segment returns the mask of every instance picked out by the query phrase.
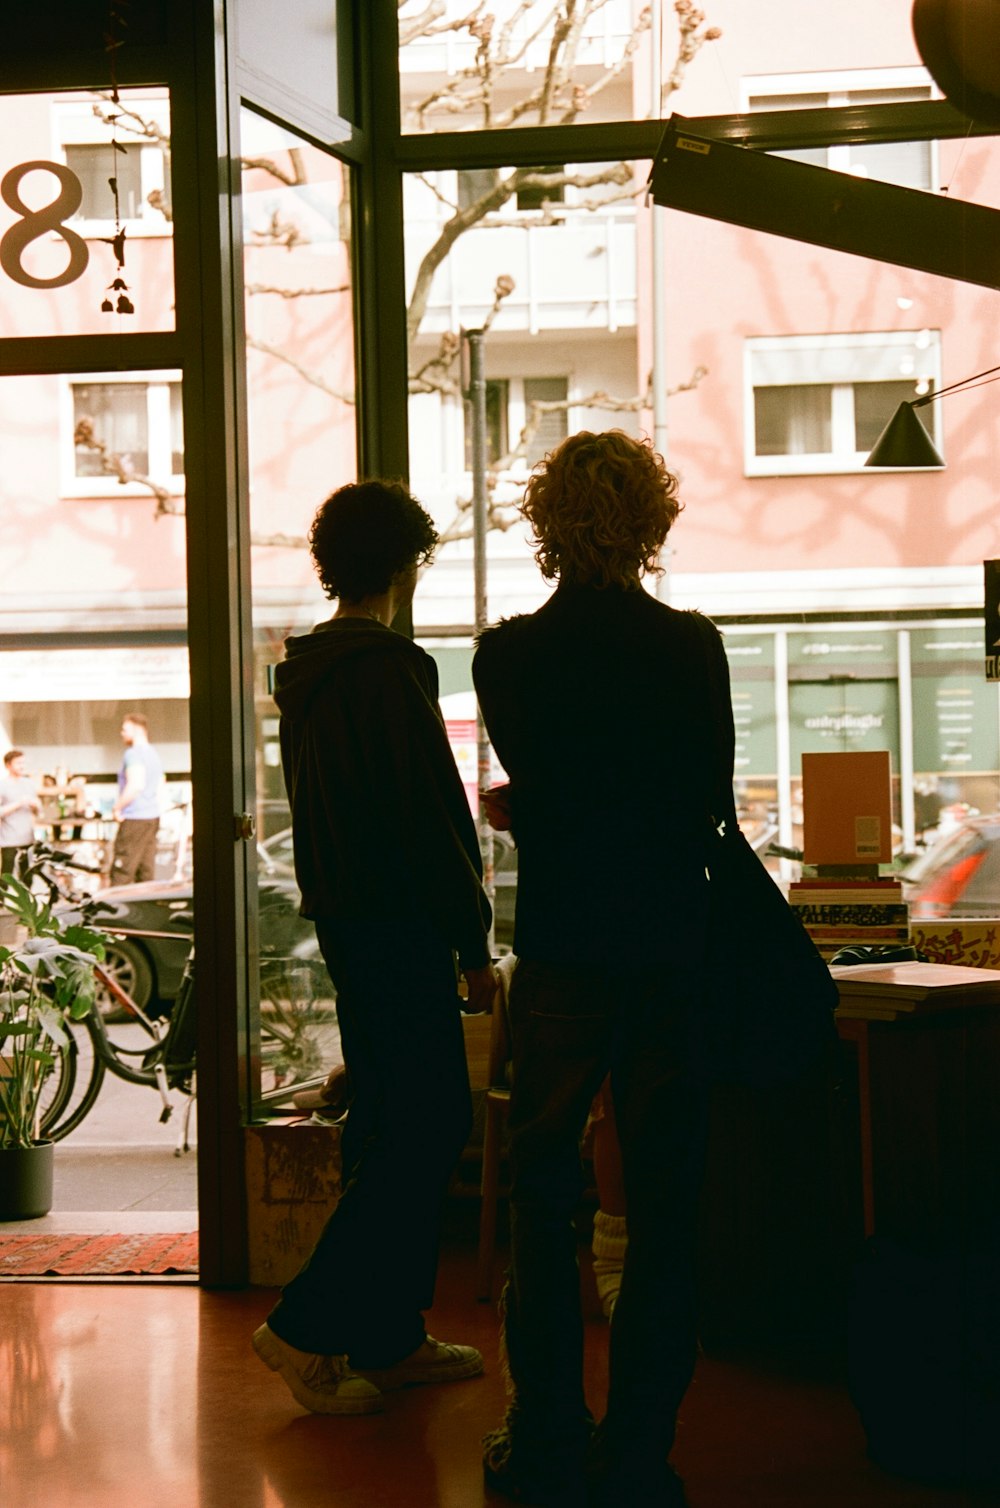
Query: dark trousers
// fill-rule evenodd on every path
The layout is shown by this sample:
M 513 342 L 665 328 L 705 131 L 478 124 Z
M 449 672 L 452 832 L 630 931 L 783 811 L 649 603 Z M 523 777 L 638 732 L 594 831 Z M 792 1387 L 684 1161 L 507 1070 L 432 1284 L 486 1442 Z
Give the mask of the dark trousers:
M 110 883 L 115 885 L 152 880 L 155 876 L 155 860 L 159 818 L 146 819 L 124 818 L 120 823 L 115 839 L 110 876 Z
M 663 1477 L 674 1436 L 676 1411 L 693 1373 L 696 1351 L 694 1256 L 697 1207 L 704 1162 L 708 1095 L 696 1063 L 697 979 L 682 976 L 671 963 L 649 972 L 571 968 L 521 959 L 509 993 L 513 1057 L 510 1137 L 512 1165 L 510 1277 L 506 1295 L 505 1337 L 516 1402 L 515 1429 L 528 1449 L 560 1450 L 567 1462 L 585 1446 L 588 1419 L 582 1383 L 583 1336 L 574 1216 L 583 1188 L 579 1144 L 591 1101 L 609 1069 L 626 1183 L 628 1243 L 622 1282 L 611 1328 L 609 1397 L 601 1434 L 612 1478 L 653 1493 Z
M 471 1101 L 454 961 L 449 949 L 415 925 L 317 921 L 320 947 L 337 991 L 337 1010 L 351 1099 L 342 1139 L 343 1193 L 306 1265 L 285 1289 L 268 1322 L 277 1335 L 303 1351 L 347 1355 L 356 1367 L 389 1367 L 419 1347 L 425 1336 L 422 1311 L 432 1305 L 437 1267 L 442 1202 L 451 1174 L 471 1131 Z
M 13 873 L 17 854 L 27 845 L 17 845 L 15 846 L 4 846 L 0 851 L 0 873 Z

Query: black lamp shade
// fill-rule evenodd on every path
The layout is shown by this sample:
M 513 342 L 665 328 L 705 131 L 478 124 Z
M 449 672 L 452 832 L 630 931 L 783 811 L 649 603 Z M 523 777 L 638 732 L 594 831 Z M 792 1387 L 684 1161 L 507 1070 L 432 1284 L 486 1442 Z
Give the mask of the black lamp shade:
M 865 462 L 868 467 L 909 468 L 942 468 L 945 463 L 916 412 L 913 402 L 904 401 L 899 406 L 880 435 Z

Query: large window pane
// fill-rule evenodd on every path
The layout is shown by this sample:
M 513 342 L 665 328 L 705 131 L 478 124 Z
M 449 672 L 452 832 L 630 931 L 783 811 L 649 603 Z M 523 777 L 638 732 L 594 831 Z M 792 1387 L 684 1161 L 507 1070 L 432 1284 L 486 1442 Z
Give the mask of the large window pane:
M 31 336 L 173 330 L 174 326 L 172 216 L 170 194 L 170 113 L 166 89 L 122 89 L 116 106 L 108 89 L 0 97 L 0 323 L 6 336 Z
M 439 661 L 449 733 L 475 804 L 475 707 L 461 655 L 470 653 L 473 610 L 470 450 L 457 370 L 459 330 L 486 326 L 488 618 L 536 609 L 547 596 L 516 509 L 531 465 L 564 434 L 585 427 L 652 433 L 680 476 L 684 511 L 669 541 L 669 574 L 646 587 L 672 604 L 708 611 L 724 625 L 738 704 L 738 800 L 753 841 L 793 846 L 802 829 L 797 760 L 804 748 L 884 748 L 893 754 L 896 855 L 954 823 L 997 812 L 1000 777 L 997 688 L 981 679 L 982 557 L 996 555 L 994 485 L 1000 448 L 995 389 L 952 394 L 917 411 L 946 461 L 944 469 L 881 471 L 864 467 L 872 443 L 900 403 L 929 395 L 992 364 L 981 348 L 993 294 L 966 284 L 666 210 L 652 212 L 604 169 L 553 162 L 571 150 L 545 151 L 542 135 L 536 167 L 504 168 L 502 136 L 492 162 L 483 161 L 481 138 L 467 167 L 413 176 L 405 186 L 411 374 L 411 476 L 446 538 L 414 604 L 418 632 Z M 841 12 L 818 13 L 812 27 L 750 26 L 737 0 L 719 0 L 704 19 L 723 34 L 679 69 L 677 107 L 690 120 L 740 109 L 782 111 L 896 110 L 940 96 L 915 50 L 903 0 L 887 9 L 884 28 L 852 27 L 847 51 Z M 490 7 L 491 19 L 455 4 L 432 8 L 401 6 L 403 130 L 495 130 L 544 120 L 549 30 L 532 24 L 567 14 L 564 6 Z M 832 143 L 789 151 L 815 167 L 924 190 L 929 215 L 942 192 L 990 206 L 1000 203 L 1000 162 L 990 141 L 959 137 L 939 142 Z M 643 36 L 604 101 L 630 96 L 633 120 L 649 115 L 650 52 Z M 517 869 L 499 838 L 493 855 L 507 905 Z M 663 7 L 665 63 L 681 8 Z M 536 406 L 551 433 L 530 424 L 533 401 L 559 392 L 565 399 Z M 499 455 L 497 403 L 505 404 L 508 451 Z M 593 177 L 604 171 L 608 202 L 595 209 Z M 589 101 L 580 121 L 613 118 Z
M 331 612 L 312 571 L 306 535 L 316 507 L 334 488 L 356 476 L 354 350 L 348 171 L 338 160 L 248 111 L 242 116 L 243 183 L 251 513 L 252 599 L 257 720 L 258 868 L 260 918 L 261 1084 L 264 1093 L 323 1075 L 339 1055 L 332 988 L 320 958 L 312 924 L 299 918 L 289 814 L 280 764 L 277 711 L 269 687 L 269 668 L 282 657 L 285 637 L 306 631 Z

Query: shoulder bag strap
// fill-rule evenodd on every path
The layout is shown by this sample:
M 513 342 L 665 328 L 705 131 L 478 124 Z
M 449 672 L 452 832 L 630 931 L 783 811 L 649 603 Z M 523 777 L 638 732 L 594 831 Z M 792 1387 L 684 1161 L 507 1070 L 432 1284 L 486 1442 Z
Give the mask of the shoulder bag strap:
M 731 702 L 727 706 L 727 697 L 719 675 L 716 660 L 718 632 L 711 620 L 695 610 L 692 614 L 702 650 L 704 677 L 707 690 L 709 725 L 714 754 L 710 770 L 710 777 L 705 794 L 705 806 L 714 827 L 724 824 L 727 832 L 735 833 L 738 829 L 732 780 L 732 771 L 726 758 L 722 737 L 722 729 L 732 716 Z

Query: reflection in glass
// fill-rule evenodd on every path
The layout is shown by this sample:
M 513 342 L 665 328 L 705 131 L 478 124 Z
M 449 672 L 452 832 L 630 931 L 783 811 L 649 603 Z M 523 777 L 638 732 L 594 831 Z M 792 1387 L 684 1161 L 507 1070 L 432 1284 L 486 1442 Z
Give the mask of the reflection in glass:
M 282 657 L 285 637 L 306 631 L 331 612 L 312 570 L 307 541 L 308 526 L 321 500 L 356 473 L 354 347 L 348 170 L 336 159 L 246 110 L 242 117 L 243 189 L 249 429 L 252 610 L 254 631 L 257 768 L 262 1090 L 267 1091 L 323 1075 L 340 1053 L 330 985 L 310 923 L 299 917 L 290 833 L 290 817 L 281 770 L 277 713 L 269 690 L 268 669 Z
M 626 0 L 590 0 L 586 7 L 548 0 L 492 0 L 488 15 L 460 0 L 429 7 L 421 0 L 402 0 L 399 17 L 401 106 L 404 132 L 484 130 L 643 118 L 648 112 L 648 102 L 650 9 Z M 689 59 L 716 34 L 700 12 L 679 16 L 683 39 L 676 42 Z M 672 57 L 664 66 L 664 78 L 671 74 Z

